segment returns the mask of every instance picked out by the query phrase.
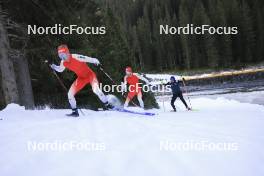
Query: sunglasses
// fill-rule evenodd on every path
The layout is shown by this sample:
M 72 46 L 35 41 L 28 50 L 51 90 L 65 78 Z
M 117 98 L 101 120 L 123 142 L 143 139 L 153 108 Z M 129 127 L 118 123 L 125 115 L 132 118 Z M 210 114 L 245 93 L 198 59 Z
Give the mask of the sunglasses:
M 63 60 L 67 60 L 68 59 L 68 55 L 65 53 L 59 53 L 59 58 Z

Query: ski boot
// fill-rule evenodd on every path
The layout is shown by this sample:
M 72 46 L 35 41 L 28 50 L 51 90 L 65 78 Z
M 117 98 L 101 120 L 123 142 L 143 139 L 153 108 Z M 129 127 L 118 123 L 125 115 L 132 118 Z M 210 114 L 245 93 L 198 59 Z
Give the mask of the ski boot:
M 67 116 L 72 117 L 79 117 L 78 109 L 76 108 L 74 109 L 72 109 L 72 113 L 71 114 L 67 114 Z
M 114 106 L 107 102 L 105 104 L 104 102 L 103 110 L 110 110 L 114 108 Z

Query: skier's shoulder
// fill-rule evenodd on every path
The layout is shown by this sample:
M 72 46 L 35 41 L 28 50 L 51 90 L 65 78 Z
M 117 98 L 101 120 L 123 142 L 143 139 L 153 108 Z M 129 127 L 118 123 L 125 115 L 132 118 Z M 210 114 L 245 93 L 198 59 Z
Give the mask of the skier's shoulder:
M 132 73 L 131 75 L 125 75 L 124 78 L 126 79 L 130 78 L 128 79 L 135 78 L 137 77 L 136 73 Z
M 138 73 L 132 73 L 132 76 L 139 79 L 140 77 L 141 79 L 141 75 Z

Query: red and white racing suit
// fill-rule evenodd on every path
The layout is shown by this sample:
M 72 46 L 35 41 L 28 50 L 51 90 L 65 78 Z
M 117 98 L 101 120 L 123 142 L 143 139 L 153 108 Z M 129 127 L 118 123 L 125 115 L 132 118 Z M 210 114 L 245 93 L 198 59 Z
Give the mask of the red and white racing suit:
M 66 68 L 74 72 L 77 76 L 77 78 L 73 83 L 68 93 L 68 98 L 72 109 L 74 109 L 77 107 L 76 104 L 76 100 L 74 96 L 88 84 L 91 84 L 93 92 L 97 95 L 102 102 L 104 103 L 108 102 L 106 97 L 99 87 L 99 83 L 97 79 L 96 75 L 89 67 L 86 63 L 90 63 L 97 64 L 100 62 L 97 59 L 77 54 L 71 54 L 69 59 L 66 61 L 61 60 L 60 66 L 56 66 L 54 69 L 58 72 L 63 72 Z
M 126 76 L 124 78 L 124 85 L 129 84 L 129 91 L 127 97 L 130 101 L 131 100 L 135 97 L 133 96 L 137 96 L 138 102 L 139 100 L 140 107 L 144 108 L 144 103 L 142 99 L 142 88 L 139 82 L 139 80 L 142 80 L 146 82 L 147 83 L 149 83 L 149 81 L 140 75 L 135 73 L 130 74 L 132 75 Z M 123 105 L 126 107 L 128 106 L 128 101 L 125 101 L 127 102 Z

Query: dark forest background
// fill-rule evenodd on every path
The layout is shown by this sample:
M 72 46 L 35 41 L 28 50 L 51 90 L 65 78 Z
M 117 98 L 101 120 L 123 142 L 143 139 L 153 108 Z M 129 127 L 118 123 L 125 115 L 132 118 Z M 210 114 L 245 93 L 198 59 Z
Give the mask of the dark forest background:
M 224 68 L 237 67 L 242 67 L 251 63 L 258 63 L 264 60 L 264 34 L 263 30 L 264 24 L 264 0 L 101 0 L 105 7 L 110 7 L 118 17 L 123 30 L 125 31 L 125 37 L 128 43 L 133 60 L 132 61 L 134 65 L 147 71 L 162 71 L 167 70 L 211 68 L 219 70 Z M 186 26 L 186 24 L 193 24 L 199 26 L 205 24 L 216 26 L 234 26 L 239 28 L 239 35 L 183 35 L 179 36 L 169 35 L 159 35 L 159 25 L 167 25 L 174 26 Z
M 0 5 L 0 63 L 1 73 L 0 96 L 0 108 L 11 102 L 22 104 L 29 108 L 40 107 L 48 105 L 55 108 L 68 108 L 67 98 L 61 87 L 45 62 L 46 59 L 54 63 L 59 63 L 56 51 L 57 46 L 63 43 L 68 44 L 72 52 L 83 54 L 98 58 L 102 63 L 106 71 L 111 74 L 117 82 L 121 82 L 124 73 L 124 69 L 127 65 L 131 65 L 139 72 L 156 72 L 201 69 L 209 68 L 217 70 L 234 67 L 239 68 L 249 64 L 256 64 L 264 61 L 264 19 L 264 0 L 258 0 L 44 0 L 1 0 Z M 239 35 L 159 35 L 159 25 L 184 26 L 189 23 L 196 25 L 208 24 L 214 26 L 238 26 Z M 55 24 L 87 26 L 106 26 L 107 31 L 106 35 L 26 35 L 27 24 L 42 26 L 51 26 Z M 87 88 L 76 96 L 80 106 L 100 107 L 98 99 L 92 93 L 91 89 Z M 67 72 L 59 75 L 64 81 L 68 88 L 76 77 L 72 73 Z M 157 106 L 152 94 L 146 94 L 144 99 L 148 108 Z M 112 83 L 96 67 L 90 66 L 97 72 L 100 81 L 106 84 Z

